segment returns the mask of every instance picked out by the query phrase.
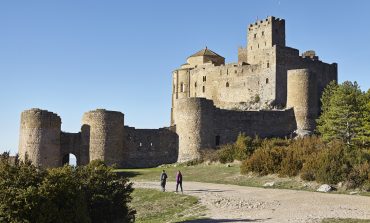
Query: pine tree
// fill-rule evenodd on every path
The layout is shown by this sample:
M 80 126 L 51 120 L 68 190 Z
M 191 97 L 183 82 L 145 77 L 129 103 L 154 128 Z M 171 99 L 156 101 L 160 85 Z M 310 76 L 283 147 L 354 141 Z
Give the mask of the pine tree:
M 322 114 L 318 120 L 318 130 L 322 135 L 325 140 L 329 141 L 335 139 L 343 140 L 349 146 L 361 144 L 362 145 L 366 144 L 368 141 L 365 136 L 365 122 L 366 117 L 365 113 L 366 107 L 366 98 L 364 93 L 360 89 L 356 82 L 352 83 L 352 82 L 347 81 L 342 84 L 335 86 L 330 84 L 324 92 L 322 99 Z

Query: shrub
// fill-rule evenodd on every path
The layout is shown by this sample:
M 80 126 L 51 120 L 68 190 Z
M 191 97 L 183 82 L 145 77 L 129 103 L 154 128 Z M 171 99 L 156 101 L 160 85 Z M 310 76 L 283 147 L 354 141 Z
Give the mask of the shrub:
M 283 158 L 279 172 L 280 176 L 294 176 L 298 175 L 302 168 L 304 163 L 306 162 L 313 153 L 317 153 L 318 149 L 326 146 L 318 137 L 312 136 L 313 137 L 308 137 L 301 139 L 294 140 L 287 146 L 285 155 Z
M 358 164 L 352 168 L 351 172 L 348 175 L 346 184 L 348 188 L 357 188 L 363 186 L 365 187 L 365 190 L 368 190 L 366 183 L 370 178 L 370 166 L 369 162 L 365 162 L 361 164 Z
M 302 179 L 313 179 L 321 183 L 328 183 L 335 184 L 345 179 L 350 170 L 351 166 L 346 152 L 346 148 L 344 144 L 338 141 L 334 141 L 321 150 L 317 153 L 312 154 L 308 162 L 304 163 L 302 171 L 303 175 Z
M 235 154 L 235 150 L 233 145 L 231 144 L 225 144 L 227 145 L 222 145 L 220 149 L 217 151 L 217 155 L 219 159 L 220 162 L 223 163 L 233 162 L 234 160 Z
M 17 162 L 13 165 L 7 160 L 6 156 L 0 156 L 0 222 L 34 222 L 45 223 L 54 222 L 58 223 L 67 222 L 133 222 L 135 211 L 126 205 L 132 200 L 130 195 L 133 189 L 127 179 L 119 177 L 112 168 L 105 166 L 101 161 L 94 161 L 86 166 L 74 168 L 70 166 L 66 166 L 59 168 L 44 170 L 35 168 L 29 161 L 23 162 Z
M 282 148 L 277 147 L 271 148 L 266 147 L 264 148 L 260 148 L 255 151 L 249 159 L 243 161 L 241 167 L 241 174 L 245 174 L 249 172 L 255 172 L 261 175 L 265 175 L 269 174 L 276 173 L 280 170 L 280 165 L 282 160 L 284 156 L 285 150 Z

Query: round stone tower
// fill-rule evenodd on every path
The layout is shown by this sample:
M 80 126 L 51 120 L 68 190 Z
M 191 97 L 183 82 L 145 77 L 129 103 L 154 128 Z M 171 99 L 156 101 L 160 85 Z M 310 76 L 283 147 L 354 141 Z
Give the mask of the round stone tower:
M 297 131 L 313 131 L 316 125 L 315 120 L 318 115 L 318 99 L 317 84 L 316 75 L 308 69 L 297 69 L 295 70 L 288 70 L 287 87 L 287 108 L 293 107 L 297 125 Z
M 89 161 L 95 160 L 99 159 L 103 161 L 108 165 L 112 165 L 115 164 L 120 165 L 123 159 L 124 141 L 124 114 L 120 112 L 114 111 L 109 111 L 102 109 L 98 109 L 84 113 L 82 121 L 82 141 L 83 147 L 88 146 Z
M 61 129 L 61 118 L 56 114 L 45 110 L 35 109 L 32 109 L 21 112 L 20 134 L 19 149 L 18 153 L 21 160 L 25 160 L 26 156 L 35 166 L 41 166 L 47 168 L 61 166 L 60 141 Z
M 176 100 L 175 112 L 174 112 L 176 123 L 176 132 L 179 136 L 179 149 L 178 162 L 184 162 L 195 159 L 199 158 L 200 154 L 200 150 L 206 148 L 212 148 L 215 146 L 213 133 L 213 115 L 214 109 L 213 102 L 204 98 L 186 98 Z

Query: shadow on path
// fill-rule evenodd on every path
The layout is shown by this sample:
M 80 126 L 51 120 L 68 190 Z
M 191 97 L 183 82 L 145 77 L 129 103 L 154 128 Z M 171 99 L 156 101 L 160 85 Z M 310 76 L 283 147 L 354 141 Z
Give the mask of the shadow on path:
M 185 190 L 193 193 L 209 192 L 226 192 L 231 190 L 227 190 L 211 189 L 196 189 L 192 190 Z
M 272 218 L 268 218 L 266 219 L 200 219 L 192 220 L 177 222 L 178 223 L 223 223 L 240 222 L 264 222 L 262 221 L 270 219 Z

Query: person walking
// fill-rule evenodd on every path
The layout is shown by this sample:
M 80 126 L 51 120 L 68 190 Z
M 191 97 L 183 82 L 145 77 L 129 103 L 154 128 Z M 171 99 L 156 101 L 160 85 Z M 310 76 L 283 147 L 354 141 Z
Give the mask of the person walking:
M 166 184 L 167 175 L 164 169 L 161 174 L 160 179 L 162 190 L 164 192 L 165 192 L 165 188 Z
M 182 180 L 183 176 L 182 178 L 182 175 L 180 171 L 178 171 L 176 177 L 176 192 L 178 192 L 178 186 L 180 185 L 181 192 L 183 193 Z

